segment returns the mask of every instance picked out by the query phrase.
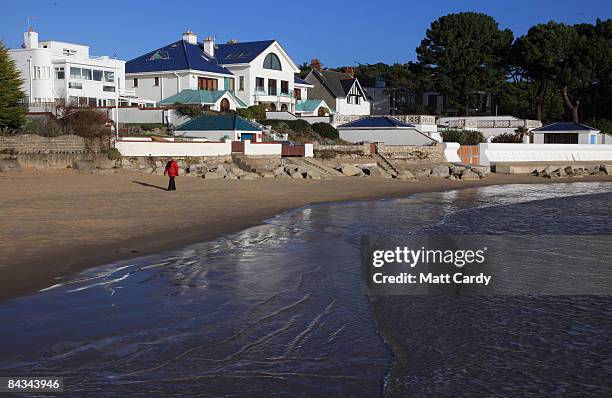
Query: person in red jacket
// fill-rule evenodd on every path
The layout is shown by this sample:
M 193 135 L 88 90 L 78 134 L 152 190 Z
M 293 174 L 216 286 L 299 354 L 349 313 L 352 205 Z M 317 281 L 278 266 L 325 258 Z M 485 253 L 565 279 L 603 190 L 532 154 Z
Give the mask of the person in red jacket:
M 168 191 L 175 190 L 176 190 L 175 179 L 176 176 L 178 176 L 179 168 L 177 163 L 174 159 L 170 159 L 167 163 L 165 167 L 164 174 L 169 176 L 169 180 Z

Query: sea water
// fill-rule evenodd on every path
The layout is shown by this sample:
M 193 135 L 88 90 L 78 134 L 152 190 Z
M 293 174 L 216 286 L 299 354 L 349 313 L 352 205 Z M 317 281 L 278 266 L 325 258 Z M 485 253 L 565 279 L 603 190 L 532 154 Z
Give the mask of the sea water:
M 438 193 L 427 193 L 396 199 L 313 205 L 287 212 L 245 231 L 171 252 L 117 262 L 61 278 L 36 294 L 0 302 L 0 376 L 62 376 L 67 396 L 211 396 L 469 396 L 570 395 L 577 392 L 602 396 L 609 392 L 612 322 L 610 296 L 535 296 L 471 297 L 407 296 L 367 297 L 361 281 L 361 244 L 363 236 L 384 237 L 400 242 L 404 236 L 417 234 L 550 235 L 612 235 L 612 183 L 563 184 L 493 186 Z

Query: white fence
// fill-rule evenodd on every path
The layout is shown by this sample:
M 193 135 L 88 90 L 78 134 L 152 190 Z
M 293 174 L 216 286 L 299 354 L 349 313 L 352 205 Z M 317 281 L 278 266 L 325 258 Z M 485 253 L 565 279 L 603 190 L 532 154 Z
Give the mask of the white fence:
M 231 155 L 231 141 L 221 142 L 175 142 L 171 141 L 163 142 L 123 139 L 116 141 L 115 146 L 123 156 L 133 156 L 137 157 L 144 156 L 156 156 L 160 157 L 173 156 L 179 157 L 188 156 L 198 157 L 199 156 L 220 156 Z
M 115 142 L 115 146 L 123 156 L 132 157 L 146 157 L 150 156 L 163 157 L 178 157 L 191 156 L 195 157 L 204 156 L 226 156 L 232 154 L 232 146 L 231 141 L 221 142 L 202 142 L 194 141 L 188 142 L 180 141 L 176 141 L 172 138 L 168 138 L 165 142 L 153 141 L 149 138 L 145 137 L 136 137 L 132 138 L 126 137 Z M 248 156 L 282 156 L 282 143 L 251 143 L 248 139 L 244 143 L 244 154 Z M 313 157 L 313 143 L 306 143 L 305 148 L 305 157 Z
M 252 143 L 248 140 L 244 140 L 244 154 L 248 156 L 259 156 L 274 155 L 281 156 L 282 152 L 282 144 L 278 143 Z
M 566 144 L 502 144 L 488 143 L 486 144 L 479 144 L 480 162 L 483 165 L 489 165 L 504 162 L 512 163 L 529 162 L 583 162 L 587 161 L 602 162 L 609 162 L 612 164 L 612 144 L 598 145 Z

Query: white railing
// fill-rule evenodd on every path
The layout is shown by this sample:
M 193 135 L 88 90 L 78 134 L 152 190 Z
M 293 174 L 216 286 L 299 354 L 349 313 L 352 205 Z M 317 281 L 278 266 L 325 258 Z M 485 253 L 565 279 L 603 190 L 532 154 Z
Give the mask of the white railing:
M 541 127 L 542 125 L 540 121 L 527 119 L 509 119 L 489 120 L 461 119 L 448 120 L 446 127 L 456 129 L 467 129 L 490 128 L 516 128 L 523 127 L 528 129 Z
M 427 115 L 393 115 L 392 117 L 402 121 L 409 124 L 427 124 L 434 125 L 436 124 L 436 120 L 435 116 Z

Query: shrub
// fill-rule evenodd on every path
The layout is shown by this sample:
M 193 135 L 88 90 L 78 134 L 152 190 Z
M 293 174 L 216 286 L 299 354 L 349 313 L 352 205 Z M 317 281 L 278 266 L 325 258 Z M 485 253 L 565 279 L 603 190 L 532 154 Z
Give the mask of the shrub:
M 113 161 L 121 158 L 122 155 L 121 154 L 119 150 L 115 148 L 110 148 L 108 152 L 107 151 L 107 156 L 109 160 Z
M 311 127 L 310 123 L 302 119 L 297 119 L 295 120 L 288 121 L 288 123 L 289 127 L 294 131 L 298 133 L 305 133 L 311 131 Z
M 104 113 L 94 109 L 81 107 L 70 105 L 62 105 L 58 107 L 59 112 L 62 116 L 56 120 L 60 126 L 64 134 L 74 134 L 86 138 L 109 137 L 110 131 L 106 124 L 111 122 Z
M 312 130 L 316 133 L 320 135 L 321 137 L 331 139 L 335 139 L 339 138 L 339 134 L 338 130 L 331 125 L 327 123 L 320 122 L 318 123 L 314 123 L 312 126 Z
M 173 107 L 181 116 L 192 118 L 196 117 L 202 114 L 202 110 L 200 106 L 194 105 L 183 104 L 179 103 L 175 103 Z
M 64 134 L 61 127 L 57 121 L 52 117 L 44 118 L 40 118 L 26 117 L 26 122 L 22 127 L 21 131 L 26 134 L 33 134 L 46 137 L 56 137 Z
M 461 145 L 476 145 L 485 141 L 483 136 L 481 132 L 469 130 L 459 130 L 449 129 L 442 132 L 441 134 L 444 142 L 455 142 Z
M 522 143 L 525 135 L 529 135 L 528 130 L 523 127 L 518 127 L 514 133 L 504 133 L 499 135 L 492 138 L 491 143 Z
M 255 120 L 266 120 L 266 104 L 257 104 L 259 105 L 254 105 L 247 108 L 242 108 L 237 110 L 238 115 L 246 119 Z

